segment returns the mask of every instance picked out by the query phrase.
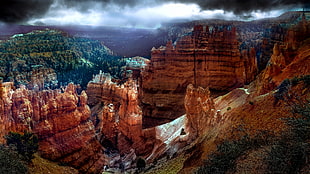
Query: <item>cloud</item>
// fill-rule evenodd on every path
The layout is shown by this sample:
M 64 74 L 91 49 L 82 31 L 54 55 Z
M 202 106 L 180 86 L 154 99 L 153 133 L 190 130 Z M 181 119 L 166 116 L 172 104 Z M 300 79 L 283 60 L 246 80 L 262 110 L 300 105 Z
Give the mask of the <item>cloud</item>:
M 178 2 L 189 3 L 193 3 L 193 2 L 197 4 L 204 10 L 221 9 L 225 11 L 232 12 L 237 15 L 241 15 L 246 13 L 250 13 L 254 11 L 263 11 L 263 12 L 272 10 L 285 9 L 292 8 L 298 6 L 300 7 L 305 6 L 309 6 L 309 4 L 308 0 L 255 0 L 193 0 L 195 1 L 187 0 L 177 0 Z
M 310 8 L 310 2 L 307 0 L 147 0 L 149 1 L 141 0 L 76 0 L 78 1 L 72 0 L 66 0 L 65 3 L 69 6 L 74 6 L 81 3 L 84 8 L 86 3 L 93 2 L 97 2 L 103 4 L 101 5 L 113 4 L 117 5 L 121 7 L 130 7 L 139 6 L 143 7 L 148 6 L 152 6 L 167 3 L 179 3 L 192 4 L 196 4 L 203 10 L 222 10 L 226 11 L 231 12 L 238 15 L 238 14 L 249 13 L 253 11 L 263 11 L 276 10 L 286 8 L 292 8 L 297 6 L 300 7 L 305 7 Z
M 121 6 L 117 4 L 109 4 L 105 6 L 98 2 L 92 2 L 92 8 L 82 10 L 76 6 L 69 6 L 61 1 L 55 1 L 46 14 L 40 18 L 37 18 L 29 20 L 28 23 L 33 25 L 40 24 L 44 24 L 61 25 L 66 24 L 97 25 L 113 26 L 154 28 L 158 27 L 162 22 L 166 22 L 175 19 L 181 19 L 192 18 L 195 16 L 200 16 L 201 11 L 198 5 L 194 4 L 169 3 L 152 6 L 145 6 L 143 9 L 139 6 Z
M 34 17 L 40 16 L 46 12 L 49 8 L 53 1 L 54 0 L 1 0 L 0 3 L 0 21 L 2 21 L 8 23 L 12 23 L 24 21 Z
M 151 0 L 147 1 L 143 0 L 2 0 L 0 3 L 0 21 L 8 23 L 46 24 L 56 25 L 69 24 L 98 25 L 124 26 L 137 27 L 146 27 L 151 28 L 158 27 L 162 22 L 166 22 L 177 19 L 198 19 L 208 18 L 239 19 L 260 18 L 270 15 L 278 15 L 282 12 L 292 8 L 309 7 L 309 3 L 304 0 L 246 0 L 248 1 L 240 0 Z

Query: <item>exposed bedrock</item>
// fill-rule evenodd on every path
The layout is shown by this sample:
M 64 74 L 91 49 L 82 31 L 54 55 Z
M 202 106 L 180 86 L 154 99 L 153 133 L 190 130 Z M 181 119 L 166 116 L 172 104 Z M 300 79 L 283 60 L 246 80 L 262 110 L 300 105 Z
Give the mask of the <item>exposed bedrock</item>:
M 1 84 L 0 115 L 1 141 L 4 142 L 3 136 L 10 131 L 22 132 L 25 130 L 31 131 L 38 135 L 39 141 L 39 153 L 45 158 L 65 163 L 78 169 L 83 173 L 97 173 L 101 170 L 103 165 L 107 163 L 107 158 L 103 153 L 103 148 L 95 136 L 94 124 L 90 120 L 90 109 L 87 103 L 87 96 L 84 90 L 79 96 L 76 91 L 76 86 L 70 83 L 61 93 L 61 90 L 44 90 L 39 92 L 27 89 L 23 86 L 15 90 L 12 83 L 8 82 Z
M 183 36 L 173 44 L 170 40 L 165 47 L 161 47 L 157 49 L 153 48 L 151 61 L 142 74 L 141 83 L 141 99 L 143 111 L 143 127 L 152 127 L 172 120 L 185 113 L 185 109 L 183 105 L 187 85 L 192 84 L 195 86 L 208 87 L 212 91 L 225 91 L 240 87 L 253 80 L 257 72 L 257 65 L 254 49 L 240 53 L 239 46 L 237 39 L 236 30 L 234 27 L 221 30 L 214 28 L 210 28 L 199 25 L 195 27 L 191 34 Z

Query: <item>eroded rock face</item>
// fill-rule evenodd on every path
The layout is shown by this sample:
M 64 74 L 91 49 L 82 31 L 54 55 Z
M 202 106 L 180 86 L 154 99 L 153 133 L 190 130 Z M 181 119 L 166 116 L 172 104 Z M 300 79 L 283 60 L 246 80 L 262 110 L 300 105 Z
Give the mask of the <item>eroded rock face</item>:
M 152 153 L 147 157 L 147 160 L 152 161 L 158 159 L 163 153 L 170 157 L 176 154 L 181 153 L 184 148 L 188 148 L 195 145 L 200 143 L 204 138 L 208 131 L 217 126 L 224 123 L 228 119 L 220 113 L 220 110 L 217 110 L 215 103 L 212 97 L 208 88 L 204 88 L 200 87 L 195 88 L 191 83 L 187 88 L 185 97 L 184 101 L 184 105 L 186 110 L 186 114 L 176 119 L 171 122 L 160 125 L 153 128 L 144 129 L 146 130 L 155 129 L 156 139 Z
M 143 109 L 143 123 L 145 127 L 149 127 L 170 121 L 185 113 L 183 105 L 187 84 L 194 84 L 195 86 L 208 87 L 212 90 L 228 90 L 242 86 L 247 82 L 253 80 L 257 72 L 257 66 L 254 49 L 248 52 L 244 52 L 241 57 L 235 28 L 219 30 L 216 28 L 211 29 L 201 26 L 195 26 L 193 33 L 182 37 L 174 45 L 169 41 L 165 47 L 163 46 L 157 49 L 153 48 L 150 66 L 142 74 L 141 86 L 142 88 L 141 97 Z
M 130 149 L 135 149 L 138 154 L 143 154 L 147 148 L 145 148 L 146 145 L 142 138 L 143 134 L 142 129 L 142 114 L 141 109 L 139 106 L 138 93 L 138 89 L 137 82 L 131 79 L 130 79 L 121 85 L 112 82 L 110 74 L 100 73 L 94 77 L 92 81 L 88 84 L 87 91 L 89 95 L 89 103 L 92 107 L 93 111 L 93 119 L 95 123 L 97 131 L 101 133 L 101 141 L 109 140 L 120 152 L 122 154 L 126 153 L 130 153 Z
M 42 156 L 48 159 L 60 161 L 76 168 L 85 173 L 98 173 L 106 162 L 106 158 L 103 154 L 103 149 L 99 142 L 95 139 L 95 131 L 93 123 L 90 120 L 90 109 L 87 103 L 87 96 L 84 91 L 78 96 L 75 85 L 69 84 L 62 93 L 61 90 L 44 90 L 39 92 L 26 89 L 24 85 L 14 91 L 12 83 L 2 83 L 2 95 L 0 108 L 1 118 L 0 126 L 3 128 L 1 132 L 1 138 L 9 131 L 21 131 L 26 130 L 31 131 L 38 135 L 39 139 L 39 151 Z
M 205 89 L 201 87 L 196 88 L 192 85 L 189 85 L 186 92 L 185 102 L 186 114 L 171 122 L 154 127 L 145 129 L 142 128 L 142 111 L 139 105 L 138 100 L 137 81 L 130 79 L 121 85 L 112 82 L 110 74 L 98 73 L 88 85 L 87 91 L 89 94 L 89 101 L 92 107 L 92 118 L 98 133 L 98 136 L 102 144 L 115 146 L 113 147 L 118 150 L 120 156 L 115 156 L 109 165 L 115 167 L 122 164 L 128 169 L 134 166 L 133 161 L 139 156 L 143 156 L 150 163 L 155 161 L 164 155 L 171 156 L 179 153 L 185 147 L 190 144 L 198 138 L 203 137 L 204 132 L 220 122 L 222 118 L 215 108 L 214 103 L 208 88 Z
M 248 84 L 253 81 L 255 80 L 256 76 L 258 73 L 258 68 L 256 56 L 256 52 L 254 48 L 252 48 L 248 50 L 242 50 L 241 52 L 241 56 L 244 61 L 245 73 L 245 83 Z
M 114 146 L 114 148 L 118 150 L 120 156 L 115 156 L 109 165 L 115 167 L 122 163 L 125 167 L 125 169 L 131 168 L 135 164 L 133 162 L 137 156 L 142 156 L 150 163 L 161 157 L 165 154 L 172 156 L 176 153 L 188 143 L 190 143 L 188 138 L 190 134 L 187 132 L 186 123 L 187 117 L 183 116 L 171 122 L 159 126 L 146 129 L 142 129 L 142 111 L 139 106 L 137 81 L 130 79 L 121 85 L 112 82 L 109 74 L 98 73 L 88 85 L 87 92 L 89 95 L 89 101 L 92 108 L 92 118 L 95 124 L 98 136 L 102 144 L 109 145 L 107 141 Z M 185 134 L 181 134 L 183 130 Z M 192 118 L 196 120 L 198 118 Z
M 217 121 L 217 117 L 221 118 L 220 117 L 215 109 L 214 104 L 214 102 L 210 95 L 210 91 L 209 88 L 203 89 L 205 88 L 200 87 L 196 88 L 192 85 L 190 84 L 187 88 L 184 104 L 186 110 L 186 114 L 187 120 L 186 126 L 192 138 L 196 138 L 203 135 L 203 134 L 208 127 L 208 126 L 213 125 L 218 122 Z
M 48 68 L 37 68 L 39 69 L 35 69 L 29 73 L 30 78 L 30 81 L 27 86 L 29 89 L 33 89 L 40 90 L 48 88 L 53 88 L 56 86 L 57 86 L 58 81 L 57 80 L 57 75 L 54 69 Z
M 21 115 L 13 115 L 13 113 L 16 113 L 16 106 L 14 109 L 13 106 L 12 96 L 13 90 L 13 86 L 14 86 L 13 82 L 7 82 L 5 83 L 0 83 L 0 111 L 0 126 L 1 130 L 0 133 L 0 137 L 1 143 L 5 143 L 4 137 L 10 130 L 15 131 L 21 131 L 27 128 L 28 127 L 21 124 L 27 120 L 20 118 L 23 116 Z M 29 100 L 24 101 L 21 97 L 16 100 L 23 103 L 23 106 L 20 107 L 25 108 L 26 112 L 27 110 L 27 106 L 29 106 Z
M 273 49 L 273 53 L 270 59 L 266 68 L 262 73 L 256 82 L 260 84 L 255 86 L 257 87 L 258 94 L 264 94 L 276 88 L 284 79 L 288 78 L 292 78 L 301 74 L 310 74 L 310 66 L 309 68 L 310 61 L 309 57 L 310 53 L 309 41 L 310 35 L 310 23 L 303 19 L 298 25 L 294 26 L 287 31 L 285 42 L 282 44 L 275 44 Z

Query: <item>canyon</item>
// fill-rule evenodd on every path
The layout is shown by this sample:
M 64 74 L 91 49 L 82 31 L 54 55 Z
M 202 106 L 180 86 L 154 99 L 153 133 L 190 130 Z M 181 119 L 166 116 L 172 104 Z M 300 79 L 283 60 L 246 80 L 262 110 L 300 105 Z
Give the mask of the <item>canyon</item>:
M 275 33 L 268 39 L 255 40 L 261 33 L 242 32 L 233 25 L 219 27 L 218 25 L 195 25 L 190 33 L 181 36 L 174 43 L 171 39 L 165 46 L 151 49 L 151 59 L 137 57 L 117 59 L 118 63 L 109 62 L 104 65 L 114 65 L 110 68 L 117 70 L 121 78 L 101 70 L 92 76 L 86 87 L 69 83 L 53 89 L 59 77 L 59 70 L 48 66 L 33 67 L 26 73 L 9 74 L 6 69 L 5 77 L 12 76 L 20 85 L 8 82 L 0 82 L 0 143 L 5 144 L 4 136 L 11 131 L 21 133 L 26 130 L 35 133 L 39 139 L 39 154 L 44 158 L 74 167 L 81 173 L 99 173 L 105 170 L 109 172 L 138 172 L 138 159 L 143 158 L 147 164 L 148 170 L 156 169 L 156 164 L 173 166 L 173 160 L 180 159 L 182 162 L 175 173 L 194 173 L 204 165 L 209 156 L 222 143 L 229 140 L 240 140 L 245 134 L 250 137 L 261 136 L 269 136 L 275 139 L 287 128 L 282 118 L 294 117 L 282 96 L 280 87 L 286 79 L 290 79 L 286 92 L 292 96 L 299 96 L 302 101 L 308 101 L 310 92 L 307 79 L 310 73 L 310 41 L 310 24 L 303 13 L 298 23 L 283 29 L 278 25 Z M 236 160 L 238 172 L 248 172 L 257 167 L 251 160 L 259 160 L 254 157 L 258 149 L 253 149 Z M 95 59 L 83 59 L 77 55 L 77 59 L 69 58 L 77 68 L 74 72 L 97 63 Z M 258 57 L 258 53 L 270 49 L 270 44 L 274 49 L 263 56 L 270 55 L 265 67 Z M 12 67 L 21 72 L 28 62 L 16 58 Z M 96 46 L 85 48 L 94 53 L 104 46 L 88 40 L 80 40 L 83 44 L 91 43 Z M 264 144 L 260 149 L 265 155 L 270 147 Z M 60 32 L 46 30 L 59 37 Z M 260 167 L 258 171 L 265 172 L 268 170 Z M 69 55 L 83 54 L 78 51 Z M 244 166 L 248 164 L 253 167 L 249 169 Z M 261 134 L 266 131 L 271 134 Z M 60 63 L 68 60 L 64 59 Z
M 250 51 L 244 50 L 240 53 L 239 48 L 239 42 L 237 41 L 236 28 L 233 27 L 220 30 L 217 28 L 209 28 L 208 26 L 196 25 L 191 33 L 178 39 L 174 45 L 170 40 L 165 46 L 157 49 L 153 48 L 150 66 L 142 73 L 141 86 L 142 90 L 141 95 L 141 100 L 143 107 L 143 121 L 144 127 L 149 127 L 168 122 L 176 118 L 185 113 L 183 105 L 186 88 L 189 84 L 193 84 L 194 86 L 209 87 L 210 90 L 217 91 L 228 91 L 240 87 L 254 79 L 258 72 L 257 62 L 256 61 L 255 50 L 251 49 Z

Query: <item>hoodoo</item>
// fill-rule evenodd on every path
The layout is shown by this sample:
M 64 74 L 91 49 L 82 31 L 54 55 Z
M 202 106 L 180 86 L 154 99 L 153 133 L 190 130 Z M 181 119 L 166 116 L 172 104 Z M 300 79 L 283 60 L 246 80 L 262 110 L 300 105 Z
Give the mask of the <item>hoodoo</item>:
M 209 87 L 211 91 L 224 91 L 233 89 L 242 86 L 247 82 L 254 79 L 257 72 L 257 66 L 255 54 L 255 49 L 251 50 L 250 54 L 243 52 L 242 56 L 239 49 L 239 44 L 237 39 L 236 28 L 232 27 L 224 27 L 222 28 L 197 25 L 191 33 L 180 38 L 174 44 L 170 41 L 167 42 L 166 46 L 162 46 L 157 49 L 153 48 L 152 53 L 151 62 L 149 66 L 142 75 L 142 89 L 143 121 L 144 127 L 150 127 L 170 121 L 185 113 L 183 105 L 187 85 L 192 84 L 195 86 Z

